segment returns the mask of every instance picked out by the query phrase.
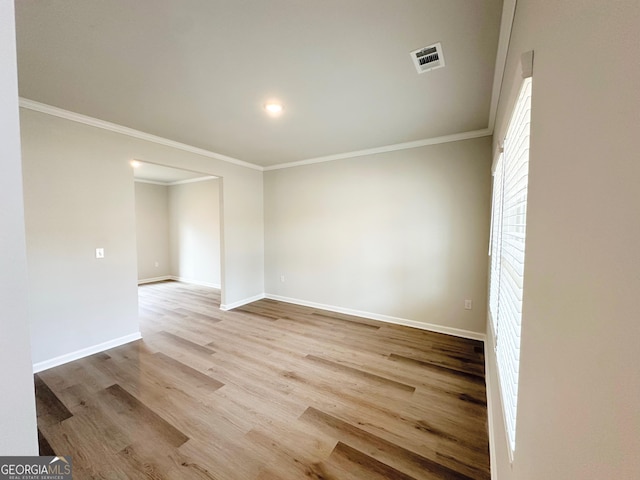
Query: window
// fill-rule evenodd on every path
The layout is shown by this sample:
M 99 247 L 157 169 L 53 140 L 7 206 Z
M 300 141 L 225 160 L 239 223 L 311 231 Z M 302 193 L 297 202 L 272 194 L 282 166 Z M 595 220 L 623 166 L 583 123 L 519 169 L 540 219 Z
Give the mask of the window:
M 495 165 L 492 206 L 490 286 L 489 295 L 489 307 L 495 342 L 498 374 L 507 434 L 512 453 L 515 449 L 516 422 L 523 292 L 529 155 L 531 77 L 527 77 L 522 84 L 507 131 L 502 150 Z

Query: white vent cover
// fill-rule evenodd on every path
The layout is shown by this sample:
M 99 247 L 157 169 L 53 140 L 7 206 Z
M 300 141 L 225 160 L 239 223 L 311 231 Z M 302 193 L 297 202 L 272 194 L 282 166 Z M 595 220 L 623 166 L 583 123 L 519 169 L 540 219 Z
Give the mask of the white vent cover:
M 410 54 L 418 73 L 424 73 L 439 68 L 444 67 L 445 65 L 444 57 L 442 51 L 442 47 L 440 43 L 438 43 L 412 51 Z

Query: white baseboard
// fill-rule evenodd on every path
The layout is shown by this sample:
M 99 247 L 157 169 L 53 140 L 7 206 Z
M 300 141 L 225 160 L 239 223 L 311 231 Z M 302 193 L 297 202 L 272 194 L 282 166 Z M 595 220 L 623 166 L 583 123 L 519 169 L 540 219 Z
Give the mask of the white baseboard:
M 171 276 L 167 275 L 168 276 L 163 276 L 151 278 L 141 279 L 138 280 L 138 285 L 150 283 L 152 283 L 170 280 L 173 278 Z
M 142 337 L 140 332 L 137 332 L 121 337 L 73 352 L 44 361 L 33 364 L 33 373 L 37 373 L 81 358 L 110 349 L 123 345 L 127 343 L 141 339 Z
M 485 334 L 456 328 L 422 322 L 390 316 L 329 305 L 270 294 L 265 294 L 265 298 L 319 309 L 361 317 L 399 325 L 411 327 L 434 332 L 441 333 L 474 340 L 485 341 Z
M 212 283 L 204 282 L 183 277 L 170 275 L 167 279 L 195 285 L 203 286 L 216 289 L 221 289 L 221 285 Z
M 265 298 L 265 294 L 258 294 L 258 295 L 248 298 L 229 304 L 221 304 L 220 307 L 221 310 L 226 311 L 231 310 L 256 301 L 260 300 Z

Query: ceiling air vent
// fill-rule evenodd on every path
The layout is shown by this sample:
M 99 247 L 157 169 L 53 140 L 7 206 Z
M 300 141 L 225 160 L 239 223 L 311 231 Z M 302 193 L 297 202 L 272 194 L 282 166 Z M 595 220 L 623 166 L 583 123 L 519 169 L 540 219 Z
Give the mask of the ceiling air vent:
M 444 67 L 445 63 L 442 51 L 442 47 L 440 43 L 437 43 L 430 46 L 424 47 L 411 52 L 410 54 L 418 73 L 424 73 L 439 68 Z

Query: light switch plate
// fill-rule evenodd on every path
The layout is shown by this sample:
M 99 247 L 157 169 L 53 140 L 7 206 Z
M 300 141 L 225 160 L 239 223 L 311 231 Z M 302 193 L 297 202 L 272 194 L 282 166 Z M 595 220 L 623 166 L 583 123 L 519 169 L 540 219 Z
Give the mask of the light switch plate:
M 104 248 L 96 248 L 96 257 L 97 259 L 101 259 L 104 258 Z

